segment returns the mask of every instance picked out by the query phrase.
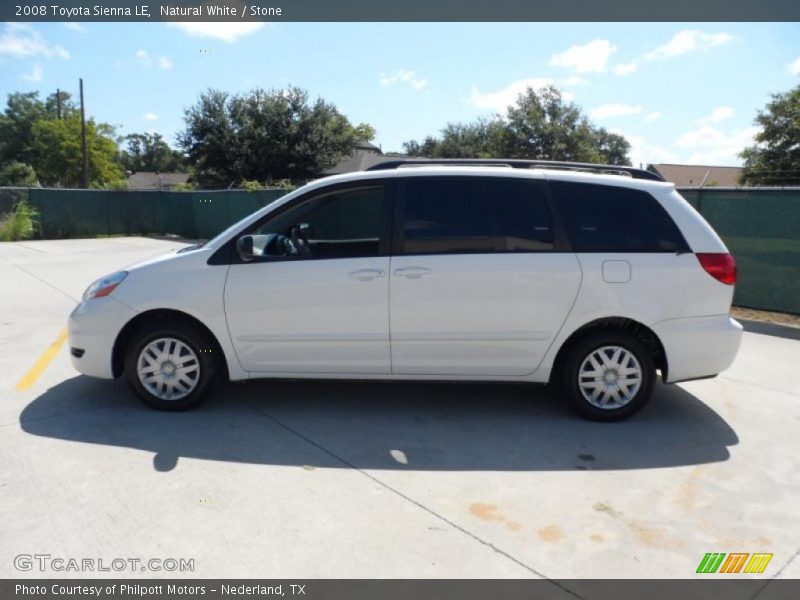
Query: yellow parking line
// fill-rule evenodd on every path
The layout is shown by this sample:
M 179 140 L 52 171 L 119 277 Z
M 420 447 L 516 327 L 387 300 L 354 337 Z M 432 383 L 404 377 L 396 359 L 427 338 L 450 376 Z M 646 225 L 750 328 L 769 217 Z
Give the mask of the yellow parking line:
M 67 339 L 67 328 L 62 329 L 57 338 L 39 358 L 31 368 L 22 378 L 15 387 L 15 391 L 23 391 L 28 389 L 34 384 L 57 354 L 61 347 Z

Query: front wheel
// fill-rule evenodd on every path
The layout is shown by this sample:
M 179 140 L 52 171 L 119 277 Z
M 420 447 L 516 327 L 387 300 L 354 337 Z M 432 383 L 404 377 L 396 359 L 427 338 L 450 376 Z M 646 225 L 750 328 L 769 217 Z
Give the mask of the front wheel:
M 157 409 L 172 411 L 189 409 L 200 403 L 215 377 L 215 364 L 214 345 L 206 335 L 183 323 L 156 322 L 145 326 L 137 332 L 128 347 L 125 359 L 125 372 L 127 381 L 133 390 L 146 404 Z
M 574 409 L 585 418 L 602 421 L 620 420 L 630 416 L 642 408 L 651 396 L 655 378 L 655 367 L 653 359 L 646 347 L 636 338 L 626 333 L 605 332 L 590 336 L 578 343 L 570 352 L 564 364 L 562 375 L 563 388 Z

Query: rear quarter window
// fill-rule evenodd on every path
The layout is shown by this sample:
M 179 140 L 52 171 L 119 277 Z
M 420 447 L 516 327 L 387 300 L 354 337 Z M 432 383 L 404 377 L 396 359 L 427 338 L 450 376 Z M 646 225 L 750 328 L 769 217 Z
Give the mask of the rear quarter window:
M 550 186 L 574 252 L 689 252 L 689 247 L 680 231 L 662 205 L 651 195 L 645 191 L 621 187 L 592 184 L 551 181 Z

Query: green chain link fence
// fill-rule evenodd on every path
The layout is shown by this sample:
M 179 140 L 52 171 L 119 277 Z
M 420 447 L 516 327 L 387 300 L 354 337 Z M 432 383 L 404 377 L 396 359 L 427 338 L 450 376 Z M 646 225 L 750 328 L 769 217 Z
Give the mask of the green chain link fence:
M 174 234 L 193 239 L 209 239 L 231 224 L 284 195 L 283 189 L 267 189 L 250 192 L 242 191 L 207 191 L 185 192 L 152 191 L 66 190 L 30 188 L 26 189 L 0 188 L 0 218 L 9 212 L 15 203 L 24 197 L 39 213 L 39 237 L 43 239 L 73 238 L 118 235 Z
M 710 188 L 679 189 L 680 193 L 702 214 L 722 238 L 735 258 L 738 266 L 738 280 L 735 293 L 734 303 L 738 306 L 800 314 L 800 188 Z
M 20 199 L 25 199 L 40 212 L 39 237 L 45 239 L 119 235 L 174 234 L 193 239 L 204 239 L 212 237 L 236 221 L 285 194 L 280 188 L 250 192 L 240 191 L 154 192 L 0 188 L 0 222 Z M 679 190 L 686 199 L 699 210 L 721 236 L 737 260 L 739 275 L 735 296 L 735 304 L 746 307 L 800 314 L 800 188 L 769 189 L 761 188 L 712 188 Z

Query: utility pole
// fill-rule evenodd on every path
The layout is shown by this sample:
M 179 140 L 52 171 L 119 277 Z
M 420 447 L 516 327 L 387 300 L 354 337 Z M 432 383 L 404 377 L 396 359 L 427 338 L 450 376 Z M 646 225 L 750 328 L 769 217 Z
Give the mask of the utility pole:
M 56 96 L 57 112 L 57 117 L 60 121 L 61 117 L 61 105 L 60 90 L 61 89 L 57 88 Z
M 88 159 L 86 135 L 85 113 L 84 102 L 83 79 L 79 78 L 80 96 L 81 126 L 82 163 L 82 175 L 81 180 L 82 188 L 88 188 Z

